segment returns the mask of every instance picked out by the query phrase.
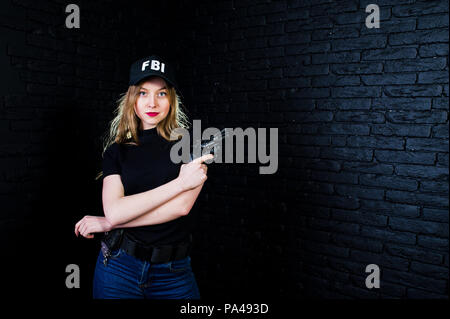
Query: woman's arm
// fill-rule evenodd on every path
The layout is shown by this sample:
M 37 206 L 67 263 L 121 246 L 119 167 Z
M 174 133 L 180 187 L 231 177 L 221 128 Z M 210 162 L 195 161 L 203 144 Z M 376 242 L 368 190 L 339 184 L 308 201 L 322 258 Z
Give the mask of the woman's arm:
M 172 199 L 183 192 L 194 189 L 205 182 L 207 178 L 206 173 L 206 165 L 200 163 L 204 161 L 212 158 L 213 154 L 208 154 L 196 159 L 189 163 L 181 166 L 180 173 L 178 177 L 169 182 L 151 190 L 128 196 L 124 196 L 124 190 L 120 175 L 116 174 L 106 176 L 103 181 L 103 189 L 102 194 L 104 214 L 109 223 L 114 227 L 131 221 L 153 210 Z M 186 214 L 185 210 L 185 206 L 179 203 L 185 203 L 181 200 L 174 201 L 178 206 L 173 206 L 174 210 L 172 213 L 177 213 L 178 217 Z
M 94 238 L 94 233 L 110 231 L 115 228 L 122 228 L 143 226 L 164 223 L 188 214 L 192 208 L 202 188 L 204 183 L 203 183 L 193 189 L 185 191 L 169 201 L 131 221 L 114 226 L 103 216 L 84 216 L 75 226 L 75 234 L 77 237 L 80 233 L 84 238 Z
M 186 191 L 178 195 L 169 201 L 137 218 L 126 223 L 114 226 L 113 228 L 126 228 L 159 224 L 174 220 L 180 217 L 188 214 L 192 208 L 204 184 L 201 185 L 191 190 Z

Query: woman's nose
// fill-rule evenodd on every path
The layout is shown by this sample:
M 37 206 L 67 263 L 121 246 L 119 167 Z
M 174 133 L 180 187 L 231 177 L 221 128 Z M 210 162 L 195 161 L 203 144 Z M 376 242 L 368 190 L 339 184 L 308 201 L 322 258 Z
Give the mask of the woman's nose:
M 156 96 L 151 94 L 150 96 L 149 94 L 149 101 L 148 103 L 149 107 L 156 107 L 157 103 L 157 101 Z

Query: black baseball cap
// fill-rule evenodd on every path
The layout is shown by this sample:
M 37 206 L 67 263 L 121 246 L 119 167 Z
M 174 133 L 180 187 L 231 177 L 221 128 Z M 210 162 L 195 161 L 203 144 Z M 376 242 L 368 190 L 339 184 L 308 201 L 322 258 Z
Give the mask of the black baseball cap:
M 181 93 L 178 87 L 175 75 L 174 65 L 167 60 L 159 56 L 155 55 L 151 55 L 151 56 L 144 58 L 138 60 L 133 63 L 130 68 L 130 74 L 129 85 L 136 85 L 143 80 L 149 77 L 154 76 L 158 76 L 166 81 L 175 88 L 178 94 L 181 95 Z

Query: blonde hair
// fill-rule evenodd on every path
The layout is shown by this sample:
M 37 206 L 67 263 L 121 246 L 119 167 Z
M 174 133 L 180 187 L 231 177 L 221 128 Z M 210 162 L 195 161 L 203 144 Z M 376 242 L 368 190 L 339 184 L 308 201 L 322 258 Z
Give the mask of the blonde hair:
M 117 101 L 118 105 L 114 112 L 115 116 L 110 123 L 109 131 L 104 135 L 102 157 L 107 148 L 115 142 L 118 144 L 125 144 L 141 145 L 138 136 L 138 130 L 141 122 L 140 118 L 136 115 L 134 107 L 144 81 L 135 85 L 131 85 L 128 89 Z M 169 142 L 171 133 L 174 129 L 179 127 L 187 129 L 190 127 L 188 118 L 182 109 L 184 108 L 180 98 L 173 86 L 166 82 L 168 96 L 170 107 L 169 112 L 165 118 L 156 125 L 157 134 L 161 136 Z M 103 171 L 97 174 L 95 181 L 103 175 Z

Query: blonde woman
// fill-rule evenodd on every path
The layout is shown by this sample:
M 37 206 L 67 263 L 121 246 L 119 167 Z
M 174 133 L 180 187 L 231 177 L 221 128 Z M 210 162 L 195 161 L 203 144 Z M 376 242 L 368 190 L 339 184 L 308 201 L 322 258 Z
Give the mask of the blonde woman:
M 211 155 L 205 155 L 186 164 L 174 164 L 170 158 L 170 149 L 174 142 L 170 140 L 171 132 L 177 127 L 188 128 L 186 115 L 182 112 L 179 93 L 176 82 L 173 66 L 157 56 L 151 56 L 134 62 L 130 69 L 130 78 L 128 91 L 120 100 L 105 146 L 103 157 L 103 180 L 102 197 L 104 216 L 86 216 L 75 225 L 75 234 L 88 238 L 94 238 L 93 233 L 106 232 L 96 264 L 93 286 L 93 298 L 98 299 L 122 298 L 131 299 L 199 299 L 200 295 L 189 257 L 192 220 L 189 214 L 207 178 L 207 167 L 203 162 L 214 157 Z

